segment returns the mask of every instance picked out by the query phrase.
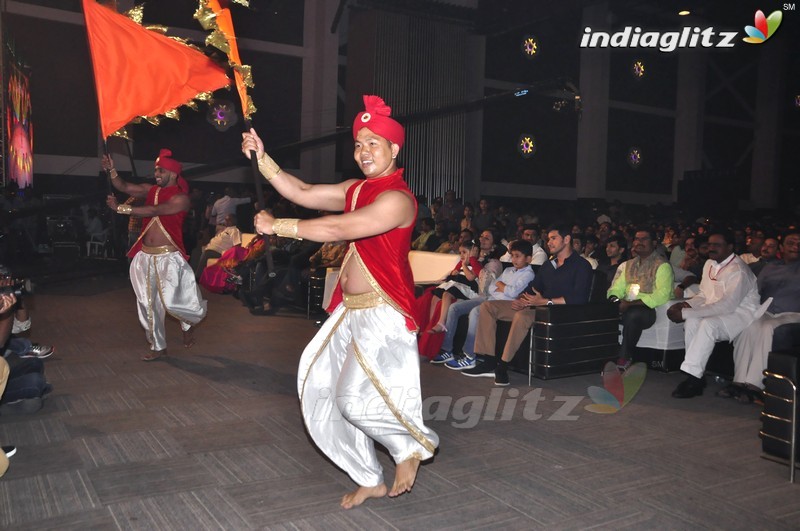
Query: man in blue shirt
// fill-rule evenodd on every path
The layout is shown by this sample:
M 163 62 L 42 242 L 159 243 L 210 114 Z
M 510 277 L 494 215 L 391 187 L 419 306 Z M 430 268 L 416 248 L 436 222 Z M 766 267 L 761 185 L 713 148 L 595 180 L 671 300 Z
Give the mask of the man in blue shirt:
M 481 354 L 485 361 L 474 368 L 462 372 L 465 376 L 478 377 L 495 377 L 495 385 L 505 386 L 509 384 L 507 366 L 523 341 L 534 321 L 536 306 L 560 304 L 582 304 L 588 302 L 593 274 L 591 265 L 577 253 L 573 252 L 571 229 L 565 225 L 548 230 L 547 243 L 552 259 L 542 264 L 536 276 L 519 298 L 511 301 L 488 301 L 481 303 L 474 351 Z M 496 324 L 498 320 L 511 321 L 511 328 L 500 360 L 495 359 Z

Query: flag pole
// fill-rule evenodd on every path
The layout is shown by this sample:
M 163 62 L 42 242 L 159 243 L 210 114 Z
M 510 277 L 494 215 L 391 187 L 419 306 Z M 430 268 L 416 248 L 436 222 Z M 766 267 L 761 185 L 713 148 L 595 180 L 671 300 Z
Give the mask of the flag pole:
M 250 150 L 250 158 L 251 166 L 256 192 L 256 198 L 255 209 L 257 213 L 266 208 L 265 207 L 263 189 L 262 176 L 258 168 L 257 154 L 255 150 Z M 265 243 L 265 256 L 267 267 L 267 272 L 268 278 L 274 278 L 276 275 L 273 258 L 270 247 L 269 237 Z M 252 124 L 250 118 L 245 118 L 244 122 L 247 133 L 252 128 Z

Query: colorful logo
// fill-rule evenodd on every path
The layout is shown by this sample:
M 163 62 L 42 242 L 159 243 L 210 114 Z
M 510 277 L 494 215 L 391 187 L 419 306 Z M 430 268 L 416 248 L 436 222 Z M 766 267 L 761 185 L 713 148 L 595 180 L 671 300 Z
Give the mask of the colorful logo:
M 641 362 L 632 364 L 624 373 L 620 373 L 615 362 L 609 361 L 605 366 L 602 374 L 604 388 L 594 386 L 588 387 L 587 393 L 594 403 L 584 407 L 588 411 L 603 414 L 610 414 L 615 413 L 630 402 L 639 390 L 645 379 L 647 369 L 646 364 Z
M 773 35 L 780 25 L 782 20 L 782 11 L 774 11 L 766 19 L 764 14 L 761 10 L 757 10 L 755 14 L 755 26 L 745 26 L 745 32 L 749 35 L 742 40 L 752 44 L 759 44 L 767 40 Z

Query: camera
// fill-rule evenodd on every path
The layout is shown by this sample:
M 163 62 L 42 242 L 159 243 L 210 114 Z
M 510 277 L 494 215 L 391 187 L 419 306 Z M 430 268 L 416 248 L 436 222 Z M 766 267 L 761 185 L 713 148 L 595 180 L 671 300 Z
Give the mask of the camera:
M 11 283 L 0 287 L 0 294 L 13 294 L 18 300 L 25 295 L 31 293 L 32 289 L 32 285 L 29 279 L 12 279 L 8 278 L 4 280 Z

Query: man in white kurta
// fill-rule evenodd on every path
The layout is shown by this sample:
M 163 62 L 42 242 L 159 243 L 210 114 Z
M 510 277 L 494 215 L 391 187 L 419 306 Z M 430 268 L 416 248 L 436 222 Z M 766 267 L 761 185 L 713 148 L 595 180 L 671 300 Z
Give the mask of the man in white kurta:
M 800 326 L 800 231 L 785 233 L 780 246 L 783 262 L 765 266 L 758 276 L 758 283 L 761 300 L 766 303 L 769 299 L 773 299 L 766 313 L 745 329 L 734 342 L 734 355 L 735 367 L 734 382 L 756 389 L 764 389 L 763 372 L 767 366 L 768 355 L 771 351 L 791 347 L 791 341 L 781 341 L 781 332 L 792 326 Z M 778 327 L 783 328 L 776 334 Z
M 758 315 L 760 303 L 755 277 L 749 267 L 733 252 L 734 242 L 733 235 L 728 232 L 717 231 L 709 234 L 709 259 L 705 263 L 699 293 L 691 299 L 671 306 L 668 311 L 669 318 L 676 322 L 684 322 L 686 354 L 680 369 L 689 376 L 671 393 L 674 398 L 689 398 L 701 395 L 706 384 L 703 377 L 707 362 L 717 341 L 733 341 Z

